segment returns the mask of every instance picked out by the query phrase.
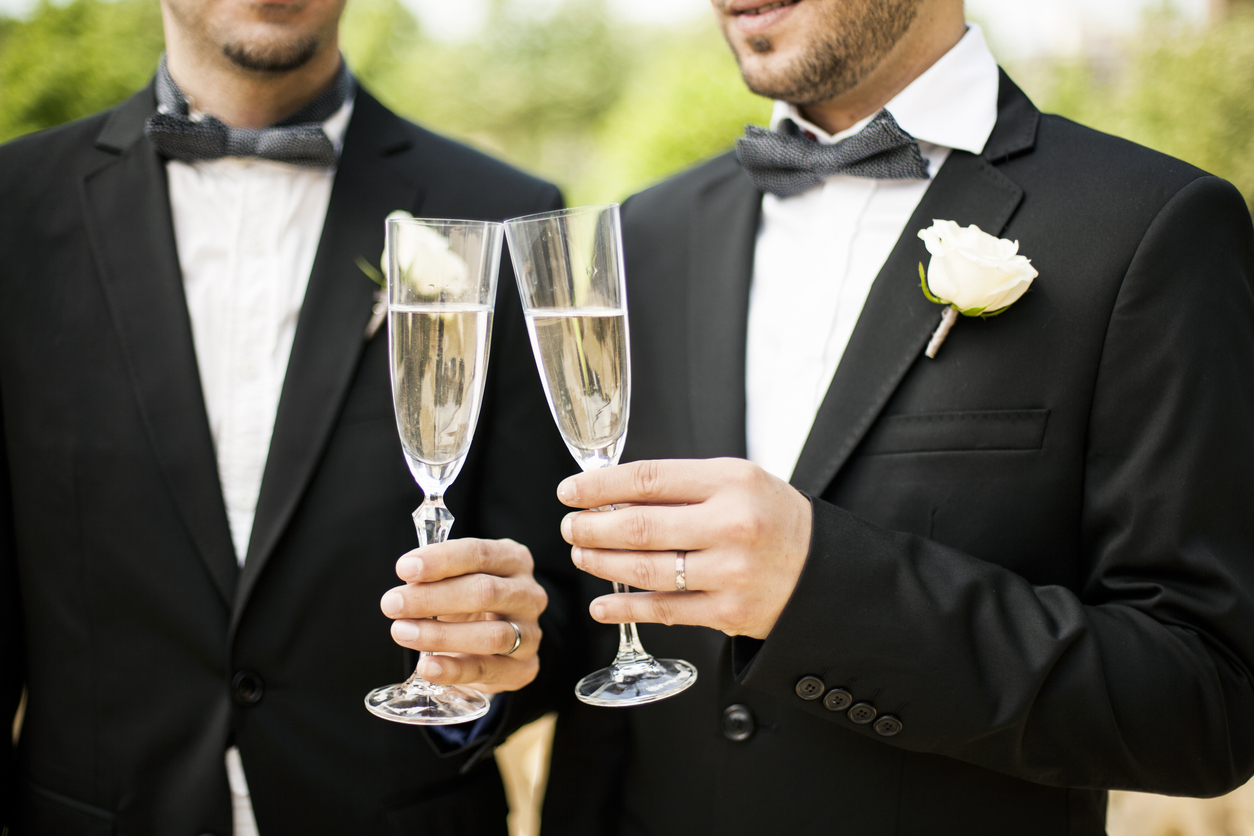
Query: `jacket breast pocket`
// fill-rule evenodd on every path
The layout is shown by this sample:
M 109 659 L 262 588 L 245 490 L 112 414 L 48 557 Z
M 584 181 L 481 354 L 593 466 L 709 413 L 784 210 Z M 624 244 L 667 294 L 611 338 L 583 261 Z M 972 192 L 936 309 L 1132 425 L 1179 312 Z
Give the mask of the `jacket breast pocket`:
M 862 444 L 861 455 L 878 455 L 978 451 L 1024 451 L 1039 450 L 1043 444 L 1049 413 L 1048 409 L 1018 409 L 1011 410 L 958 411 L 885 415 L 878 420 Z

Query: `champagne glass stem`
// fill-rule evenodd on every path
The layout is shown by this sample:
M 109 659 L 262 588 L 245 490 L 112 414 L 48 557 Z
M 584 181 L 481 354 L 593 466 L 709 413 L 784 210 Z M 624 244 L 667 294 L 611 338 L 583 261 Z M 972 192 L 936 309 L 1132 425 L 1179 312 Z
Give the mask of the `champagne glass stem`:
M 619 624 L 619 647 L 613 664 L 617 666 L 643 662 L 647 664 L 653 661 L 651 656 L 645 650 L 640 639 L 636 622 Z M 614 594 L 624 594 L 632 591 L 628 585 L 612 580 Z M 597 511 L 610 511 L 617 510 L 617 505 L 610 504 L 596 508 Z M 609 464 L 617 463 L 617 454 L 606 458 Z
M 619 645 L 614 664 L 628 664 L 649 658 L 649 654 L 644 649 L 640 640 L 636 622 L 619 624 Z M 630 586 L 617 582 L 613 582 L 613 591 L 617 594 L 627 593 L 631 592 Z
M 414 511 L 412 516 L 416 527 L 420 548 L 430 544 L 446 542 L 454 521 L 454 517 L 444 503 L 442 493 L 427 493 L 422 504 Z M 424 687 L 435 690 L 442 690 L 442 687 L 428 682 L 418 674 L 416 669 L 406 682 L 407 686 Z M 432 654 L 427 651 L 419 651 L 418 667 L 423 659 Z
M 482 716 L 489 709 L 489 699 L 473 689 L 433 684 L 418 674 L 417 667 L 404 683 L 376 689 L 366 696 L 366 706 L 372 713 L 393 721 L 427 725 L 439 725 L 463 722 Z M 422 504 L 413 514 L 419 540 L 422 546 L 446 541 L 454 520 L 439 493 L 428 493 Z M 418 664 L 431 653 L 420 651 Z

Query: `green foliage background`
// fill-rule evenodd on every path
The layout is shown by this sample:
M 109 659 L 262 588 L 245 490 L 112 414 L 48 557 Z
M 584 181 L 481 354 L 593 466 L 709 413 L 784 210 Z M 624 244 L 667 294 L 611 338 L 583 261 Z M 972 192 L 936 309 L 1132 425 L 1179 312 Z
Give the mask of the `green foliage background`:
M 627 26 L 611 18 L 603 0 L 570 0 L 547 18 L 524 12 L 515 0 L 494 0 L 487 27 L 473 40 L 451 43 L 429 38 L 400 0 L 351 0 L 343 27 L 344 51 L 364 84 L 398 112 L 560 183 L 573 203 L 615 200 L 730 146 L 746 122 L 765 123 L 770 103 L 745 91 L 730 55 L 712 22 L 675 30 Z M 1173 154 L 1235 182 L 1254 206 L 1254 15 L 1239 16 L 1209 27 L 1192 27 L 1161 13 L 1148 19 L 1137 36 L 1100 61 L 1071 61 L 1008 67 L 1042 107 Z M 114 104 L 149 80 L 163 45 L 157 0 L 43 0 L 25 20 L 0 20 L 0 141 L 63 122 Z

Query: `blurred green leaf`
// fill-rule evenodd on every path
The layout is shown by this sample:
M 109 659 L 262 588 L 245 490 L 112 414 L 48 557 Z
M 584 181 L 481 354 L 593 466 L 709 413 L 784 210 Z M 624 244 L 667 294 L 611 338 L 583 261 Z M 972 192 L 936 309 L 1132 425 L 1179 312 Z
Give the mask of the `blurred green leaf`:
M 42 0 L 27 21 L 6 21 L 0 42 L 0 141 L 85 116 L 119 102 L 147 83 L 154 71 L 164 44 L 158 0 L 118 0 L 106 3 L 95 0 L 76 0 L 61 6 Z
M 1239 14 L 1209 27 L 1189 27 L 1171 14 L 1161 13 L 1148 19 L 1135 41 L 1128 45 L 1124 66 L 1103 72 L 1086 62 L 1066 62 L 1057 67 L 1051 87 L 1041 101 L 1043 107 L 1104 131 L 1116 134 L 1184 160 L 1234 183 L 1254 208 L 1254 13 Z
M 604 0 L 568 0 L 539 16 L 516 0 L 493 0 L 487 27 L 473 39 L 452 43 L 428 39 L 401 0 L 351 0 L 341 29 L 343 49 L 359 79 L 396 111 L 560 184 L 573 204 L 616 200 L 731 146 L 745 123 L 765 123 L 771 103 L 747 92 L 722 37 L 712 22 L 677 30 L 623 25 L 610 17 Z M 1010 69 L 1044 108 L 1172 154 L 1233 181 L 1254 205 L 1254 15 L 1246 14 L 1210 27 L 1192 27 L 1164 12 L 1148 19 L 1136 37 L 1099 61 L 1057 61 Z M 73 0 L 61 5 L 44 0 L 23 20 L 0 19 L 0 140 L 54 125 L 115 104 L 149 81 L 163 45 L 158 0 Z

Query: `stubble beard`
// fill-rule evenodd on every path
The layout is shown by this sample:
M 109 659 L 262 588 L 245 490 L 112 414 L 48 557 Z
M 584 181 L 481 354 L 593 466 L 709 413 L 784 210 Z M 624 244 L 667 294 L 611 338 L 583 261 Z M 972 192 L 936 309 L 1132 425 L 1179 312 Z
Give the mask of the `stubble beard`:
M 278 73 L 293 71 L 305 65 L 319 52 L 320 40 L 316 34 L 308 34 L 289 40 L 276 40 L 264 43 L 240 41 L 227 42 L 222 48 L 223 55 L 234 64 L 244 69 L 255 72 Z
M 829 6 L 819 8 L 823 18 L 815 35 L 796 58 L 781 68 L 767 71 L 754 68 L 751 57 L 734 50 L 746 86 L 759 95 L 801 106 L 810 105 L 835 98 L 854 88 L 874 70 L 908 30 L 917 16 L 921 0 L 854 0 L 841 4 L 842 8 Z M 753 55 L 767 55 L 774 51 L 775 45 L 768 36 L 752 36 L 746 42 Z

